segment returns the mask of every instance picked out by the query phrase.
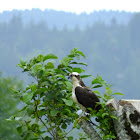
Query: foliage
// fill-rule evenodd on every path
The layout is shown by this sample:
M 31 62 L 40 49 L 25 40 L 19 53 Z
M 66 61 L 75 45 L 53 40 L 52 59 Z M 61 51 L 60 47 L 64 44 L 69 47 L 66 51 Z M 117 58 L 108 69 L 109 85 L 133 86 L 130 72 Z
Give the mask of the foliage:
M 60 60 L 57 56 L 53 54 L 43 55 L 39 55 L 35 57 L 28 62 L 21 60 L 18 66 L 22 68 L 24 73 L 26 72 L 36 80 L 28 85 L 25 90 L 21 91 L 21 90 L 14 90 L 14 96 L 20 99 L 25 105 L 20 112 L 24 112 L 24 115 L 21 116 L 17 115 L 11 116 L 8 120 L 20 122 L 20 126 L 17 127 L 17 131 L 24 140 L 29 139 L 33 140 L 38 139 L 43 139 L 47 140 L 52 139 L 57 140 L 62 139 L 72 140 L 73 136 L 67 135 L 75 128 L 80 128 L 77 124 L 78 117 L 75 112 L 77 111 L 77 107 L 71 98 L 71 94 L 72 84 L 66 78 L 68 74 L 74 71 L 80 73 L 84 72 L 84 70 L 78 66 L 87 64 L 78 62 L 81 56 L 85 58 L 85 56 L 82 52 L 77 50 L 78 49 L 73 49 L 69 55 Z M 106 107 L 106 103 L 109 99 L 113 98 L 113 95 L 121 95 L 121 93 L 112 93 L 111 86 L 104 81 L 101 76 L 97 75 L 97 77 L 93 79 L 92 84 L 92 88 L 98 88 L 104 86 L 106 87 L 106 93 L 102 95 L 97 91 L 94 92 L 98 95 L 101 100 L 102 109 L 97 113 L 93 112 L 92 116 L 97 117 L 97 121 L 101 125 L 98 127 L 101 135 L 104 140 L 115 138 L 115 132 L 113 127 L 112 118 L 118 119 L 114 117 L 116 116 L 112 116 Z M 80 139 L 85 139 L 88 137 L 84 134 L 79 132 Z M 74 123 L 74 126 L 68 130 L 67 127 L 72 123 Z M 89 75 L 83 75 L 80 77 L 85 78 L 91 76 Z
M 75 62 L 75 59 L 79 59 L 80 56 L 85 57 L 84 54 L 76 49 L 73 49 L 69 55 L 61 60 L 59 60 L 57 56 L 53 54 L 43 55 L 39 55 L 30 60 L 28 63 L 26 61 L 20 60 L 20 64 L 17 65 L 22 68 L 24 73 L 26 72 L 36 80 L 28 85 L 24 91 L 19 90 L 19 91 L 15 90 L 14 92 L 15 96 L 25 103 L 25 106 L 20 110 L 25 114 L 21 116 L 16 115 L 9 118 L 9 120 L 13 120 L 17 121 L 21 124 L 17 129 L 18 132 L 24 140 L 29 139 L 43 139 L 48 140 L 52 138 L 56 140 L 61 139 L 65 139 L 72 140 L 73 137 L 67 134 L 75 128 L 73 127 L 67 132 L 67 126 L 74 122 L 77 117 L 75 111 L 78 109 L 71 98 L 71 92 L 72 84 L 66 78 L 70 72 L 75 71 L 80 73 L 85 70 L 75 66 L 78 65 L 86 65 L 82 63 Z
M 121 93 L 111 93 L 113 92 L 111 88 L 111 85 L 109 84 L 104 80 L 103 80 L 101 76 L 97 75 L 97 76 L 95 79 L 94 77 L 92 83 L 91 87 L 95 89 L 95 88 L 99 88 L 104 86 L 105 88 L 105 93 L 103 95 L 98 91 L 96 90 L 94 91 L 98 96 L 101 100 L 100 105 L 101 103 L 102 109 L 101 108 L 97 114 L 94 110 L 92 116 L 96 117 L 96 121 L 99 122 L 99 127 L 98 127 L 103 140 L 107 140 L 114 139 L 116 138 L 116 134 L 114 128 L 113 119 L 118 119 L 115 116 L 111 115 L 111 111 L 113 111 L 113 109 L 112 108 L 108 108 L 107 109 L 106 104 L 109 99 L 115 98 L 112 96 L 117 95 L 124 95 Z
M 16 99 L 12 97 L 12 93 L 11 88 L 20 89 L 24 88 L 23 87 L 23 82 L 17 80 L 17 77 L 7 77 L 5 79 L 2 75 L 2 73 L 0 73 L 0 139 L 3 140 L 11 140 L 16 139 L 20 140 L 20 137 L 16 130 L 17 123 L 12 122 L 10 123 L 5 120 L 6 119 L 10 117 L 10 116 L 16 114 L 18 110 L 17 105 L 19 105 L 19 100 Z

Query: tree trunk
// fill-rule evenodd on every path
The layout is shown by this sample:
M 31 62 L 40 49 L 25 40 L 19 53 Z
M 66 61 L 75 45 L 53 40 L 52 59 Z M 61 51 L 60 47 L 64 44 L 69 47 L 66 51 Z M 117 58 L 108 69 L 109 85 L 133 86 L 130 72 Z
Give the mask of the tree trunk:
M 117 136 L 116 140 L 140 140 L 140 100 L 125 100 L 123 99 L 118 102 L 113 98 L 114 99 L 109 100 L 106 105 L 108 108 L 110 107 L 115 109 L 111 112 L 112 115 L 117 117 L 119 119 L 113 119 L 114 127 Z M 97 132 L 89 122 L 83 119 L 81 119 L 78 123 L 84 131 L 90 138 L 92 140 L 101 140 L 101 138 Z
M 140 140 L 140 100 L 124 100 L 124 99 L 119 101 L 119 103 L 117 103 L 115 99 L 112 99 L 108 101 L 106 105 L 109 107 L 115 108 L 113 109 L 115 110 L 110 113 L 118 118 L 118 120 L 114 119 L 113 120 L 116 133 L 119 140 Z

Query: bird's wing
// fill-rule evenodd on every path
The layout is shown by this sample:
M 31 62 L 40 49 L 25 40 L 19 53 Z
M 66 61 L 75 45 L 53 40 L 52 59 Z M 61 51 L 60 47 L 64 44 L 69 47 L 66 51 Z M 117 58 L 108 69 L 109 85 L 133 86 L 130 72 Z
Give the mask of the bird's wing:
M 88 88 L 84 87 L 79 87 L 79 86 L 75 88 L 75 94 L 77 99 L 79 103 L 83 105 L 83 106 L 87 108 L 90 107 L 93 109 L 97 108 L 96 107 L 96 102 L 99 102 L 99 98 L 97 96 L 93 91 Z

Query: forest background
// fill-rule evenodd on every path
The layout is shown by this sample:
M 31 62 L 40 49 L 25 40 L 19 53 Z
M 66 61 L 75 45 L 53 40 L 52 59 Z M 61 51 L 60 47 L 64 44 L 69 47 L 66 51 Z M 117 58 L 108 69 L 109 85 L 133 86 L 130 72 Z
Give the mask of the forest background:
M 48 10 L 42 11 L 38 9 L 32 9 L 31 11 L 29 10 L 19 11 L 21 10 L 6 11 L 0 14 L 0 70 L 3 74 L 2 78 L 9 76 L 17 76 L 19 80 L 24 80 L 24 85 L 26 85 L 33 80 L 26 75 L 21 73 L 21 69 L 20 69 L 15 66 L 19 63 L 20 59 L 28 60 L 35 56 L 39 54 L 45 54 L 51 53 L 56 54 L 59 58 L 63 58 L 69 53 L 71 49 L 76 48 L 84 53 L 87 58 L 82 60 L 89 65 L 86 68 L 86 74 L 90 74 L 96 77 L 97 73 L 104 78 L 108 83 L 113 84 L 113 90 L 125 94 L 120 98 L 131 99 L 139 99 L 140 97 L 139 93 L 140 89 L 139 83 L 140 75 L 139 73 L 140 69 L 140 13 L 134 13 L 122 11 L 123 12 L 115 11 L 95 11 L 89 14 L 83 13 L 78 15 L 71 13 L 60 11 Z M 0 95 L 1 97 L 4 94 L 3 98 L 5 102 L 1 106 L 7 104 L 8 100 L 4 97 L 7 95 L 10 99 L 9 91 L 5 93 L 1 90 Z M 88 87 L 91 80 L 92 79 L 88 78 L 84 81 Z M 0 118 L 8 117 L 8 115 L 3 116 L 2 112 Z M 1 88 L 3 83 L 1 81 Z M 18 83 L 16 79 L 16 83 Z M 8 113 L 8 107 L 7 110 Z

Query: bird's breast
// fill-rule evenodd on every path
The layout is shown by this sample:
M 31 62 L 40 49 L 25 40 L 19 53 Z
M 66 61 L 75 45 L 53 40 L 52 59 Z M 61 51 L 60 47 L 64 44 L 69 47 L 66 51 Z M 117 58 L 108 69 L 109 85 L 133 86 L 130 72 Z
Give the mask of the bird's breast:
M 72 97 L 74 102 L 78 104 L 77 98 L 75 94 L 75 91 L 72 91 Z
M 74 102 L 78 104 L 79 103 L 75 94 L 75 90 L 76 86 L 75 83 L 72 88 L 72 97 Z
M 78 84 L 73 84 L 72 91 L 72 97 L 75 103 L 79 103 L 75 94 L 75 88 L 78 86 L 82 87 Z

